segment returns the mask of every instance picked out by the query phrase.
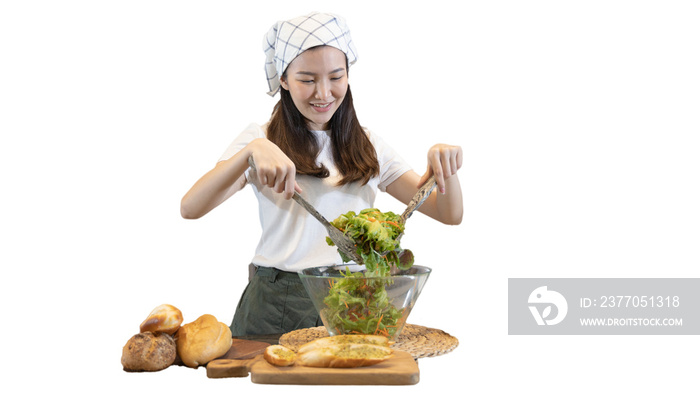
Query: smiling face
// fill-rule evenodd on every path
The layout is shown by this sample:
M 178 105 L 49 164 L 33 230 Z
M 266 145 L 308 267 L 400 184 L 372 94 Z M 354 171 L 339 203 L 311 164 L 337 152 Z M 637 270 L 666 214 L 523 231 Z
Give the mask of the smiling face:
M 328 123 L 342 102 L 347 92 L 348 82 L 345 54 L 338 49 L 328 46 L 321 46 L 307 50 L 293 60 L 280 80 L 282 88 L 289 91 L 295 105 L 307 121 L 310 130 L 324 130 L 328 129 Z

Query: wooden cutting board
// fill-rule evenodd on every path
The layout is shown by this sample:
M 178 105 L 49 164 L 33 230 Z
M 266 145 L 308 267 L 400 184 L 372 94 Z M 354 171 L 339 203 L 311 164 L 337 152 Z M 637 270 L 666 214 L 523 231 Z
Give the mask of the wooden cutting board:
M 419 373 L 418 364 L 408 352 L 400 351 L 394 351 L 392 358 L 373 366 L 352 368 L 320 368 L 300 366 L 280 367 L 271 365 L 259 355 L 251 359 L 222 359 L 211 361 L 207 367 L 207 374 L 210 378 L 239 377 L 247 376 L 250 372 L 252 382 L 259 384 L 287 384 L 310 385 L 411 385 L 419 383 Z
M 266 347 L 271 345 L 265 342 L 239 339 L 233 338 L 231 347 L 228 352 L 218 359 L 246 359 L 253 358 L 258 355 L 263 353 Z

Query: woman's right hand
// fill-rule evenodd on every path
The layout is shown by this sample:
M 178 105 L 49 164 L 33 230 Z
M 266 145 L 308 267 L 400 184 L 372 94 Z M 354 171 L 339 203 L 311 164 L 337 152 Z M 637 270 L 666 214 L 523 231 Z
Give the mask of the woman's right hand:
M 247 149 L 255 164 L 258 182 L 262 185 L 272 188 L 275 192 L 283 194 L 284 199 L 291 199 L 295 191 L 302 192 L 295 180 L 296 170 L 294 163 L 289 158 L 278 146 L 267 139 L 263 138 L 258 138 L 250 142 Z
M 295 167 L 291 160 L 274 144 L 263 137 L 252 141 L 232 157 L 227 160 L 220 161 L 215 167 L 200 178 L 183 197 L 181 203 L 181 214 L 183 218 L 194 219 L 200 218 L 222 203 L 245 186 L 246 182 L 244 174 L 249 166 L 248 159 L 252 157 L 256 165 L 258 181 L 264 186 L 270 187 L 278 193 L 284 193 L 285 199 L 290 199 L 295 191 L 301 191 L 295 181 Z

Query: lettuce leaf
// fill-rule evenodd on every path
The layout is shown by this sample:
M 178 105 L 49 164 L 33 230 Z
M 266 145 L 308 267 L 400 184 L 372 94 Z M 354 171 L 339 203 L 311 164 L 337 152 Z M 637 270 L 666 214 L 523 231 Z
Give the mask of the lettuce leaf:
M 402 269 L 409 269 L 413 264 L 413 254 L 408 250 L 403 250 L 400 246 L 398 238 L 404 231 L 404 223 L 400 221 L 400 216 L 392 212 L 382 213 L 379 209 L 373 208 L 363 209 L 358 215 L 353 210 L 341 215 L 330 223 L 355 241 L 357 254 L 362 258 L 362 262 L 369 271 L 376 272 L 386 276 L 389 272 L 392 265 Z M 347 263 L 350 259 L 339 250 L 342 260 Z M 326 237 L 327 244 L 335 246 L 330 237 Z
M 357 252 L 361 257 L 367 271 L 353 273 L 348 269 L 343 273 L 343 277 L 332 283 L 328 295 L 324 300 L 327 308 L 323 310 L 325 320 L 340 334 L 377 334 L 393 336 L 403 316 L 403 309 L 398 309 L 392 304 L 385 287 L 393 282 L 389 277 L 392 265 L 402 270 L 410 268 L 414 262 L 413 252 L 400 248 L 399 237 L 404 231 L 404 225 L 397 214 L 390 212 L 383 213 L 374 207 L 356 213 L 351 211 L 336 218 L 330 223 L 355 241 Z M 351 259 L 338 250 L 345 263 Z M 328 236 L 325 241 L 331 246 L 335 245 Z

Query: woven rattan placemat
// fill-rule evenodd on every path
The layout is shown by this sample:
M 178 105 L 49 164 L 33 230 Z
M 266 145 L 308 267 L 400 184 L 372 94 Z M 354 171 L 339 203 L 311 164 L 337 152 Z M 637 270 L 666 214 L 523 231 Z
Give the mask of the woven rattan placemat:
M 458 339 L 441 330 L 417 325 L 406 324 L 403 330 L 392 347 L 392 348 L 410 353 L 415 359 L 442 355 L 450 352 L 459 345 Z M 283 335 L 279 338 L 279 343 L 295 351 L 297 351 L 301 345 L 316 339 L 329 336 L 325 327 L 312 327 L 314 328 L 301 329 L 290 332 Z

